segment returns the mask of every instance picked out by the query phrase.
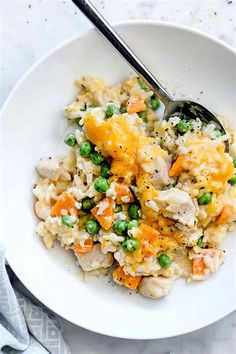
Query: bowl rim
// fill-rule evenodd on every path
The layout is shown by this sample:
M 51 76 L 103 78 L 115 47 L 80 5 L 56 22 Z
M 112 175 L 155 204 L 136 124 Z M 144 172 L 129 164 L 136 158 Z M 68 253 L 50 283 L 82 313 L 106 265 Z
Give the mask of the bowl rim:
M 214 36 L 203 31 L 189 26 L 167 21 L 163 21 L 147 20 L 143 19 L 139 20 L 133 19 L 135 20 L 121 21 L 115 21 L 110 24 L 116 28 L 121 26 L 138 25 L 152 25 L 162 27 L 176 28 L 180 30 L 195 34 L 206 38 L 222 46 L 227 50 L 236 56 L 236 49 L 230 45 Z M 39 66 L 46 58 L 50 57 L 53 53 L 58 51 L 72 42 L 87 35 L 92 32 L 97 31 L 96 28 L 91 26 L 87 29 L 83 30 L 80 34 L 72 36 L 66 39 L 54 46 L 50 49 L 46 51 L 46 53 L 40 56 L 38 60 L 28 68 L 24 74 L 20 78 L 16 83 L 7 96 L 4 102 L 0 111 L 2 115 L 7 105 L 14 93 L 21 84 L 37 66 Z
M 40 301 L 43 305 L 64 319 L 75 325 L 98 334 L 117 338 L 139 340 L 146 340 L 170 338 L 189 333 L 206 327 L 218 321 L 236 310 L 236 305 L 222 313 L 215 317 L 213 321 L 208 322 L 205 320 L 203 325 L 197 326 L 193 326 L 184 332 L 177 329 L 174 333 L 160 336 L 150 336 L 136 337 L 127 335 L 122 337 L 113 333 L 105 333 L 104 331 L 97 329 L 96 330 L 91 326 L 76 323 L 73 319 L 66 317 L 58 308 L 56 311 L 47 305 L 47 301 L 43 300 L 43 302 L 30 288 L 30 284 L 25 284 L 28 282 L 23 280 L 19 274 L 17 269 L 14 269 L 11 264 L 11 260 L 6 257 L 8 263 L 18 278 L 34 297 Z M 134 20 L 112 22 L 112 26 L 116 29 L 123 26 L 127 26 L 138 25 L 145 26 L 149 25 L 168 28 L 175 29 L 194 34 L 209 40 L 221 46 L 235 56 L 236 60 L 236 49 L 219 39 L 201 30 L 184 25 L 171 22 L 148 20 L 138 20 L 134 19 Z M 49 50 L 44 54 L 33 64 L 26 71 L 17 82 L 6 98 L 2 106 L 0 113 L 1 117 L 0 122 L 0 127 L 3 120 L 4 112 L 7 108 L 9 103 L 17 90 L 25 80 L 42 62 L 53 54 L 77 40 L 97 31 L 92 25 L 90 28 L 84 30 L 79 34 L 64 40 Z

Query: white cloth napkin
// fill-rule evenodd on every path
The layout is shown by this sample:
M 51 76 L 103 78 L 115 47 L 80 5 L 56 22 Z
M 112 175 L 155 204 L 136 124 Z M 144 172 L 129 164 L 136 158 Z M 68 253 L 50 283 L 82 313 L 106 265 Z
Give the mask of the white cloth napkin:
M 4 247 L 0 242 L 0 349 L 1 353 L 14 354 L 18 353 L 31 354 L 70 354 L 68 347 L 63 338 L 61 325 L 59 317 L 52 313 L 41 304 L 27 291 L 14 274 L 10 267 L 5 265 Z

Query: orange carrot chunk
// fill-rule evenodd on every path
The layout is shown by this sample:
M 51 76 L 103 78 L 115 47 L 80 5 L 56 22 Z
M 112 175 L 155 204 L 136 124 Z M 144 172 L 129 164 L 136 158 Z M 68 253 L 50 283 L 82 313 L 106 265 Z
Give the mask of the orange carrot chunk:
M 192 271 L 194 275 L 204 275 L 205 264 L 202 257 L 197 258 L 193 259 L 192 267 Z
M 130 203 L 134 202 L 134 197 L 131 191 L 128 186 L 125 185 L 120 183 L 115 183 L 116 201 L 117 204 L 123 204 Z
M 151 241 L 160 236 L 160 235 L 159 231 L 155 229 L 151 226 L 147 224 L 143 223 L 139 226 L 139 228 L 142 234 L 142 238 L 146 238 L 144 239 L 149 240 Z
M 63 212 L 64 211 L 68 212 L 67 213 L 72 215 L 72 214 L 77 216 L 78 214 L 78 210 L 75 206 L 75 202 L 76 202 L 75 198 L 70 194 L 67 192 L 63 192 L 58 198 L 51 210 L 53 215 L 56 216 L 62 216 Z
M 139 226 L 139 230 L 142 232 L 136 237 L 138 237 L 140 244 L 142 254 L 146 256 L 152 256 L 156 255 L 157 251 L 158 242 L 160 235 L 159 231 L 155 229 L 149 225 L 143 223 Z
M 113 279 L 117 284 L 125 286 L 131 289 L 136 289 L 138 286 L 141 279 L 141 276 L 136 276 L 126 275 L 124 272 L 122 267 L 120 266 L 114 270 L 113 273 Z
M 91 251 L 93 245 L 93 241 L 92 238 L 88 238 L 86 241 L 85 239 L 84 246 L 81 246 L 79 242 L 77 243 L 73 246 L 73 251 L 76 253 L 74 254 L 80 255 L 84 254 L 90 251 Z
M 170 177 L 179 176 L 184 170 L 183 164 L 186 160 L 186 155 L 180 155 L 177 159 L 173 164 L 169 172 L 169 175 Z
M 107 198 L 105 198 L 97 204 L 91 211 L 91 212 L 98 221 L 102 227 L 106 230 L 110 229 L 111 226 L 114 219 L 114 211 L 111 199 Z
M 143 111 L 147 108 L 146 107 L 144 100 L 142 99 L 138 96 L 133 96 L 131 97 L 130 97 L 127 103 L 126 109 L 129 114 L 137 113 L 138 112 Z
M 142 254 L 146 256 L 151 257 L 156 255 L 157 251 L 153 245 L 147 242 L 143 241 L 142 243 L 141 241 L 141 248 Z
M 217 217 L 216 222 L 219 225 L 227 223 L 229 221 L 230 217 L 232 214 L 234 210 L 233 206 L 226 204 L 225 204 L 222 209 L 221 214 Z

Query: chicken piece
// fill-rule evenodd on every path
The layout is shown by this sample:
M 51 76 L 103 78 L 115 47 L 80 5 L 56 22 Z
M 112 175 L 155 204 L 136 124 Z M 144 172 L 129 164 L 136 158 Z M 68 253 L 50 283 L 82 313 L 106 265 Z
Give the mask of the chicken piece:
M 100 244 L 96 244 L 93 246 L 91 251 L 79 256 L 77 256 L 78 261 L 80 265 L 84 271 L 90 271 L 102 268 L 106 268 L 110 267 L 113 263 L 114 260 L 113 255 L 111 252 L 109 252 L 105 254 L 102 253 Z
M 46 220 L 48 216 L 50 216 L 51 213 L 50 206 L 46 204 L 42 201 L 37 201 L 35 204 L 35 212 L 39 219 L 44 220 Z
M 41 236 L 45 246 L 49 249 L 53 247 L 56 236 L 51 233 L 47 228 L 45 222 L 41 222 L 37 225 L 36 232 L 37 232 L 39 236 Z
M 161 157 L 157 157 L 155 161 L 155 169 L 153 173 L 150 177 L 150 179 L 157 189 L 162 188 L 162 187 L 167 185 L 170 184 L 169 169 L 170 171 L 170 161 Z
M 160 277 L 156 277 L 150 276 L 152 277 L 143 277 L 139 285 L 139 290 L 140 294 L 146 297 L 157 299 L 167 295 L 172 289 L 174 281 L 174 279 L 172 278 L 167 278 L 159 276 Z
M 55 185 L 47 178 L 39 177 L 37 180 L 37 182 L 33 188 L 33 195 L 40 201 L 46 202 L 44 203 L 48 205 L 49 205 L 57 200 L 57 189 Z M 65 189 L 64 187 L 63 190 Z
M 191 198 L 187 192 L 180 190 L 176 188 L 172 188 L 165 191 L 161 191 L 158 197 L 154 198 L 163 215 L 167 217 L 171 218 L 177 221 L 181 224 L 185 225 L 191 228 L 193 227 L 196 221 L 196 217 L 197 211 L 195 206 Z
M 64 180 L 69 181 L 71 178 L 69 173 L 64 169 L 60 166 L 60 162 L 58 158 L 56 157 L 45 157 L 41 159 L 40 160 L 36 167 L 36 169 L 40 176 L 47 178 L 53 181 L 58 181 L 60 177 Z

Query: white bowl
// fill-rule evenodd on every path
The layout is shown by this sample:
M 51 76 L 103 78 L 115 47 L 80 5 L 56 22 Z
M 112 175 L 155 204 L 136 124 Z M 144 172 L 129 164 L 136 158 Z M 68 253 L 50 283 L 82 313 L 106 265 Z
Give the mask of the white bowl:
M 108 283 L 108 279 L 99 279 L 83 282 L 77 275 L 78 270 L 73 257 L 58 246 L 48 252 L 35 232 L 36 220 L 33 211 L 31 190 L 36 176 L 34 168 L 39 158 L 46 154 L 55 154 L 60 150 L 67 125 L 62 113 L 62 108 L 75 97 L 76 89 L 73 85 L 74 79 L 86 74 L 96 75 L 107 78 L 110 83 L 116 83 L 123 79 L 131 70 L 102 37 L 94 30 L 90 30 L 84 35 L 66 42 L 49 53 L 35 65 L 31 69 L 18 84 L 9 97 L 4 107 L 2 115 L 3 154 L 2 159 L 2 182 L 3 206 L 1 215 L 3 240 L 6 246 L 6 258 L 16 274 L 29 290 L 44 304 L 66 319 L 78 325 L 96 332 L 117 337 L 140 339 L 148 339 L 168 337 L 185 333 L 205 326 L 221 318 L 235 309 L 235 235 L 230 235 L 225 243 L 227 258 L 220 270 L 207 281 L 190 284 L 178 280 L 171 294 L 159 301 L 151 300 L 136 294 L 130 295 L 127 289 Z M 181 26 L 162 23 L 142 22 L 118 24 L 117 30 L 170 92 L 178 97 L 189 97 L 200 102 L 219 114 L 226 115 L 236 130 L 235 111 L 236 83 L 235 72 L 235 52 L 228 46 L 203 34 Z

